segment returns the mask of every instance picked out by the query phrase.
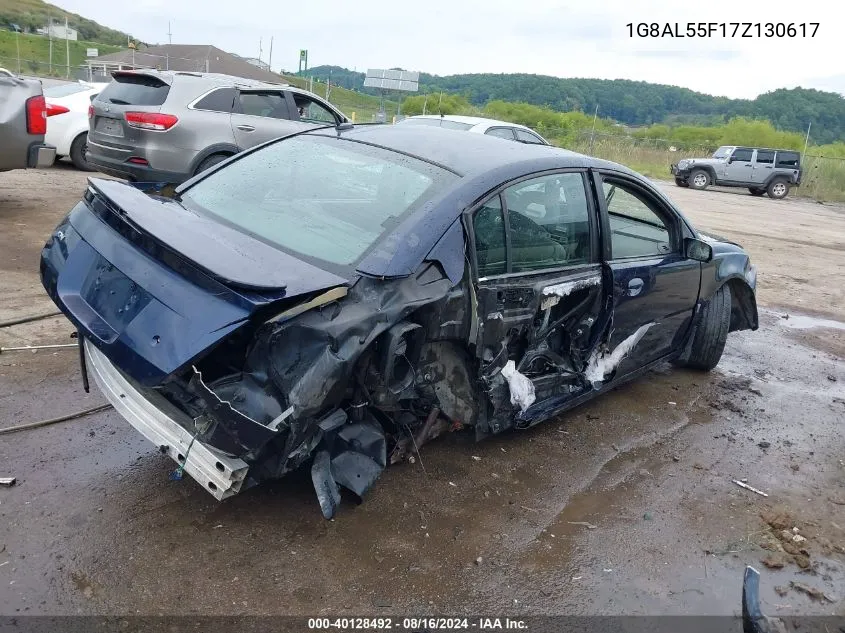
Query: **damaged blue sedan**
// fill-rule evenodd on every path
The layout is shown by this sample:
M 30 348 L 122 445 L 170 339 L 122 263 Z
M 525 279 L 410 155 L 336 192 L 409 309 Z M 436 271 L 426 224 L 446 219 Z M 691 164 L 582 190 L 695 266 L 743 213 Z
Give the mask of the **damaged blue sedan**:
M 478 438 L 538 424 L 666 361 L 705 371 L 719 363 L 729 331 L 758 328 L 755 268 L 740 246 L 699 233 L 652 183 L 620 165 L 553 148 L 440 129 L 397 126 L 348 126 L 315 130 L 270 142 L 235 156 L 183 184 L 168 196 L 146 193 L 127 183 L 92 178 L 83 198 L 56 229 L 41 252 L 41 277 L 48 294 L 78 329 L 84 381 L 90 376 L 125 419 L 218 500 L 301 467 L 309 467 L 323 515 L 334 516 L 344 487 L 360 499 L 387 465 L 401 461 L 437 434 L 467 428 Z

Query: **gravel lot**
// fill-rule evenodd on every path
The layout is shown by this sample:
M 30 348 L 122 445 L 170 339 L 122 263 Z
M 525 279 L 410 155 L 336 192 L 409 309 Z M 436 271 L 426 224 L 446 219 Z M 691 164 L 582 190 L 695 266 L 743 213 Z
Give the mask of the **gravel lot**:
M 424 448 L 424 462 L 390 468 L 360 507 L 345 503 L 334 522 L 321 519 L 309 478 L 297 475 L 218 503 L 191 480 L 168 481 L 172 465 L 113 411 L 54 426 L 0 437 L 0 474 L 19 478 L 14 488 L 0 487 L 0 614 L 409 614 L 735 614 L 739 609 L 743 567 L 751 563 L 761 570 L 763 606 L 769 614 L 845 614 L 845 290 L 845 209 L 796 198 L 774 201 L 731 190 L 693 191 L 660 184 L 699 227 L 743 243 L 759 268 L 760 331 L 731 334 L 722 364 L 711 375 L 664 368 L 537 428 L 476 444 L 457 433 Z M 79 199 L 88 176 L 61 165 L 48 170 L 0 173 L 0 321 L 53 309 L 38 280 L 38 253 L 49 231 Z M 75 351 L 0 354 L 0 428 L 60 415 L 102 403 L 99 393 L 82 391 Z M 71 327 L 62 317 L 0 329 L 0 346 L 69 342 Z M 799 528 L 807 555 L 778 543 L 783 529 Z M 789 587 L 793 580 L 819 589 L 832 600 L 815 600 Z M 731 483 L 740 478 L 770 494 L 766 499 Z

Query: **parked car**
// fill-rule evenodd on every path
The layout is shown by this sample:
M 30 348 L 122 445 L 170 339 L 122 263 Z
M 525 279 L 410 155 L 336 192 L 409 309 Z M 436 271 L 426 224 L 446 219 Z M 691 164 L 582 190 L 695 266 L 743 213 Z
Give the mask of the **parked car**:
M 464 131 L 492 136 L 509 140 L 532 144 L 550 145 L 547 141 L 535 131 L 525 126 L 514 123 L 479 117 L 452 115 L 417 115 L 402 120 L 397 124 L 406 125 L 424 125 Z
M 50 166 L 55 158 L 55 148 L 45 143 L 44 138 L 46 131 L 46 106 L 40 81 L 18 77 L 6 69 L 0 69 L 0 171 Z
M 147 195 L 125 182 L 92 178 L 84 196 L 48 239 L 41 256 L 41 279 L 49 295 L 77 328 L 85 367 L 113 406 L 139 431 L 219 500 L 308 463 L 323 514 L 330 518 L 338 507 L 340 485 L 362 497 L 384 469 L 443 431 L 470 428 L 477 438 L 532 426 L 603 393 L 665 361 L 705 371 L 717 365 L 730 331 L 757 328 L 756 271 L 742 247 L 700 233 L 650 181 L 622 166 L 559 149 L 499 141 L 483 135 L 414 126 L 349 126 L 281 138 L 240 154 L 178 186 L 172 198 Z
M 717 149 L 709 159 L 684 159 L 669 167 L 678 186 L 704 190 L 711 185 L 734 187 L 747 187 L 751 194 L 757 196 L 767 193 L 770 198 L 779 199 L 785 198 L 791 187 L 800 185 L 802 173 L 800 152 L 790 150 L 729 146 L 724 146 Z
M 347 122 L 347 117 L 332 105 L 313 94 L 284 84 L 271 84 L 219 74 L 147 70 L 114 72 L 112 82 L 94 100 L 89 111 L 88 161 L 101 172 L 135 181 L 180 183 L 239 152 L 271 139 L 316 127 Z
M 88 130 L 89 126 L 88 112 L 92 99 L 104 89 L 107 83 L 91 83 L 80 81 L 79 82 L 55 85 L 44 90 L 48 119 L 45 140 L 56 147 L 57 158 L 69 157 L 75 167 L 81 170 L 89 171 L 93 169 L 86 160 Z

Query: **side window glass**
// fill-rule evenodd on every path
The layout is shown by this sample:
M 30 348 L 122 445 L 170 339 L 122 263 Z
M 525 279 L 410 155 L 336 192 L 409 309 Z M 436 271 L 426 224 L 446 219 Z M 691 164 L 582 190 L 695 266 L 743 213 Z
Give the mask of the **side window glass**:
M 473 219 L 473 228 L 475 240 L 479 277 L 503 274 L 507 272 L 506 255 L 505 226 L 501 202 L 498 195 L 487 202 L 475 212 Z
M 672 252 L 671 235 L 668 224 L 655 209 L 659 209 L 657 202 L 648 198 L 644 194 L 612 181 L 603 181 L 603 187 L 608 211 L 613 259 L 664 255 Z
M 524 181 L 507 188 L 504 193 L 507 210 L 511 248 L 511 272 L 523 272 L 586 263 L 591 260 L 589 211 L 582 173 L 567 173 L 550 175 Z
M 796 152 L 777 152 L 777 158 L 776 167 L 783 168 L 797 168 L 799 164 L 799 154 Z
M 242 113 L 248 115 L 279 119 L 289 119 L 289 113 L 287 103 L 283 94 L 279 92 L 241 92 L 239 95 L 240 108 Z
M 293 96 L 298 112 L 299 117 L 302 121 L 328 124 L 332 124 L 336 123 L 335 115 L 327 108 L 321 104 L 306 96 L 294 92 Z
M 774 162 L 774 158 L 775 154 L 774 151 L 762 150 L 757 150 L 756 164 L 771 164 Z
M 515 132 L 517 140 L 522 142 L 536 144 L 544 144 L 542 139 L 531 133 L 520 129 L 515 127 Z
M 194 105 L 194 109 L 228 113 L 232 112 L 233 105 L 235 97 L 235 90 L 228 88 L 221 88 L 209 93 Z
M 734 151 L 732 155 L 732 162 L 750 162 L 753 154 L 753 149 L 739 148 Z
M 514 140 L 514 136 L 512 128 L 504 127 L 495 127 L 497 128 L 492 128 L 486 131 L 484 134 L 510 140 Z

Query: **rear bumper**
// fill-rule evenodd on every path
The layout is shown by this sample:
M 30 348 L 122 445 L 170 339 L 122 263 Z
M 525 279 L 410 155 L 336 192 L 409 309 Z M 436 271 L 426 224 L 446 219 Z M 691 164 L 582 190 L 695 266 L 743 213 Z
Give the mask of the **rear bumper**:
M 165 412 L 156 407 L 137 390 L 95 346 L 86 340 L 84 344 L 88 371 L 106 398 L 131 425 L 163 452 L 167 453 L 173 460 L 184 466 L 184 470 L 206 490 L 219 500 L 235 495 L 241 490 L 249 467 L 243 460 L 222 454 L 196 439 L 191 447 L 192 435 Z
M 133 164 L 120 159 L 108 158 L 90 151 L 91 143 L 86 157 L 87 160 L 92 167 L 103 173 L 123 179 L 138 182 L 159 182 L 180 184 L 189 178 L 190 174 L 169 171 L 157 170 L 149 166 Z
M 42 168 L 51 166 L 55 162 L 56 156 L 56 147 L 42 143 L 36 143 L 29 146 L 27 165 L 30 168 Z

